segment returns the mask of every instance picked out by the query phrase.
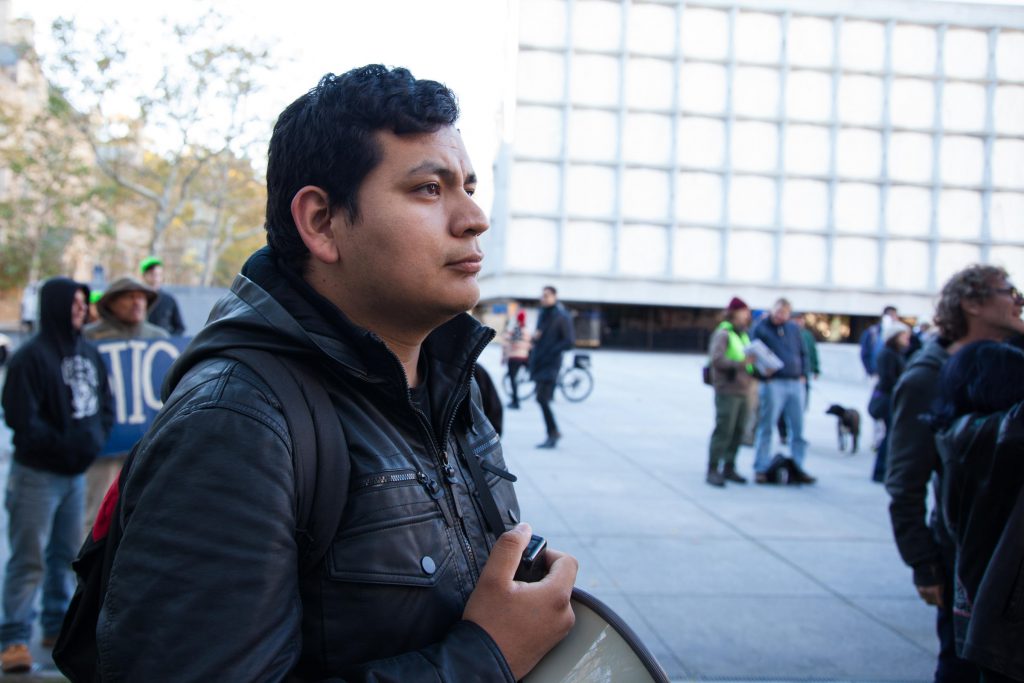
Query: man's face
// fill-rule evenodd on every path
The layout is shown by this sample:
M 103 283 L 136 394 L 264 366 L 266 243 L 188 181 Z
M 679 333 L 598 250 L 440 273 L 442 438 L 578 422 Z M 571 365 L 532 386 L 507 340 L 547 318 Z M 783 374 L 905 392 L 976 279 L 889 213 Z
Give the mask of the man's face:
M 791 312 L 791 310 L 788 306 L 777 304 L 773 308 L 771 314 L 772 322 L 777 325 L 781 325 L 789 320 Z
M 145 318 L 147 310 L 147 299 L 145 293 L 140 291 L 126 291 L 116 296 L 108 302 L 108 306 L 111 312 L 116 319 L 125 324 L 132 325 L 142 322 Z
M 152 288 L 157 289 L 162 285 L 163 275 L 163 270 L 161 265 L 154 265 L 143 273 L 143 279 Z
M 987 335 L 997 339 L 1004 339 L 1017 334 L 1024 334 L 1024 321 L 1021 317 L 1024 300 L 1014 285 L 1003 278 L 999 278 L 993 285 L 993 293 L 974 310 L 975 315 L 968 317 L 970 326 L 981 325 Z
M 73 300 L 71 306 L 71 323 L 74 330 L 77 331 L 81 329 L 86 320 L 87 308 L 85 293 L 80 289 L 75 290 Z
M 352 224 L 345 209 L 340 209 L 331 217 L 332 229 L 338 241 L 344 282 L 333 283 L 342 301 L 349 300 L 360 310 L 370 310 L 411 326 L 431 326 L 473 307 L 479 299 L 478 275 L 483 256 L 477 237 L 489 228 L 487 217 L 472 198 L 477 179 L 458 130 L 446 126 L 433 133 L 399 136 L 384 130 L 375 133 L 381 152 L 381 162 L 364 178 L 357 195 L 359 218 Z
M 749 308 L 740 308 L 734 314 L 735 325 L 741 328 L 746 329 L 750 324 L 752 318 L 752 314 Z
M 548 307 L 552 306 L 556 303 L 557 299 L 556 295 L 552 291 L 548 289 L 543 289 L 541 295 L 540 300 L 543 307 Z

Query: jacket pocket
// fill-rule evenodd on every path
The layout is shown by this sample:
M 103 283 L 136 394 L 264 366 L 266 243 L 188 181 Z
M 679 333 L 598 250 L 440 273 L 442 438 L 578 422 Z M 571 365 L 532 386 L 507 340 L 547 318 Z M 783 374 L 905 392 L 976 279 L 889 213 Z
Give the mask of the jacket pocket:
M 336 538 L 330 549 L 328 576 L 331 580 L 375 584 L 431 587 L 437 584 L 453 560 L 451 540 L 443 518 L 436 510 L 398 518 L 352 531 L 346 531 Z

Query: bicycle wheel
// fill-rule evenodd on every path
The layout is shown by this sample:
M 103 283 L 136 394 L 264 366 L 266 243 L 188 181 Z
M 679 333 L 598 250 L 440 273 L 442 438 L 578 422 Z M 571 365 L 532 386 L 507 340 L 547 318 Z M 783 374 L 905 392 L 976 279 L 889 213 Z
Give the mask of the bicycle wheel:
M 561 375 L 559 385 L 562 393 L 568 401 L 576 402 L 580 402 L 589 396 L 593 389 L 593 379 L 591 374 L 587 369 L 576 367 L 570 367 Z
M 535 385 L 530 378 L 527 370 L 524 366 L 517 374 L 517 397 L 521 401 L 531 398 L 535 392 Z M 503 389 L 508 397 L 512 398 L 512 386 L 510 377 L 507 372 L 503 378 Z

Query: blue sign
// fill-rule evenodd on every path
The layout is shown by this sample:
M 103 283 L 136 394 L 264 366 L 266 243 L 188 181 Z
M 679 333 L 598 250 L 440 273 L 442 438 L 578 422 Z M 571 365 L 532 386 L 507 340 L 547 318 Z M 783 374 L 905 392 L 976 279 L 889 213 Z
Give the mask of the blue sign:
M 108 377 L 115 404 L 115 424 L 99 458 L 126 454 L 145 433 L 162 405 L 160 390 L 164 379 L 170 367 L 191 340 L 191 337 L 174 337 L 167 339 L 113 339 L 97 341 L 95 345 L 103 357 L 108 369 Z

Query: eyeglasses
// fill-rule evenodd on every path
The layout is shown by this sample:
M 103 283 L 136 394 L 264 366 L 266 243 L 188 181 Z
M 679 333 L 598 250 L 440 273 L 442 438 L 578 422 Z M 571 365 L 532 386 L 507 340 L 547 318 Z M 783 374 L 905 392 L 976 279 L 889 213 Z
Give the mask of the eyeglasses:
M 1024 302 L 1024 295 L 1019 289 L 1014 286 L 994 289 L 993 291 L 998 294 L 1008 294 L 1014 302 Z

